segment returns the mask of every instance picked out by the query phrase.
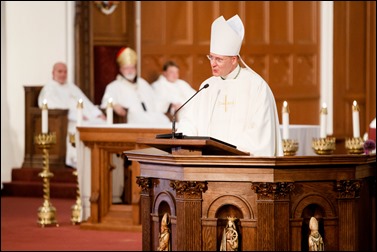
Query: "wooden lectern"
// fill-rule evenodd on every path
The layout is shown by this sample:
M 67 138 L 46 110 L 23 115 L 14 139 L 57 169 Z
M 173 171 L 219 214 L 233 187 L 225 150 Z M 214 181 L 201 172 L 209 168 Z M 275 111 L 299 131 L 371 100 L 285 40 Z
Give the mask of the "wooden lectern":
M 320 233 L 324 240 L 326 250 L 375 250 L 376 220 L 375 188 L 376 174 L 376 155 L 337 155 L 270 157 L 252 157 L 210 139 L 139 139 L 138 142 L 153 147 L 123 152 L 129 159 L 140 163 L 140 175 L 136 180 L 141 189 L 141 199 L 142 247 L 144 251 L 156 250 L 159 246 L 159 234 L 164 214 L 169 214 L 170 246 L 173 251 L 219 251 L 224 229 L 227 224 L 227 217 L 233 219 L 238 235 L 238 251 L 308 250 L 309 220 L 313 216 L 318 220 Z M 214 156 L 211 152 L 223 154 Z

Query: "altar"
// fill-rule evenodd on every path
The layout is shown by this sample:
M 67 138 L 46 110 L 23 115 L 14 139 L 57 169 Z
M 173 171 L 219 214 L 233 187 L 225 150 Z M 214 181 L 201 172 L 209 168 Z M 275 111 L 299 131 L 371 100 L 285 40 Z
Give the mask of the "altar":
M 130 204 L 112 204 L 112 173 L 115 168 L 111 156 L 115 153 L 121 153 L 126 150 L 144 148 L 147 146 L 137 143 L 136 139 L 142 137 L 154 138 L 156 134 L 170 133 L 170 125 L 156 125 L 151 126 L 132 124 L 114 124 L 112 125 L 85 125 L 77 127 L 76 144 L 78 155 L 77 165 L 79 189 L 82 207 L 80 228 L 89 229 L 98 229 L 124 231 L 141 230 L 140 217 L 140 190 L 136 183 L 136 176 L 139 175 L 139 164 L 135 161 L 128 168 L 132 174 L 130 190 L 131 200 Z

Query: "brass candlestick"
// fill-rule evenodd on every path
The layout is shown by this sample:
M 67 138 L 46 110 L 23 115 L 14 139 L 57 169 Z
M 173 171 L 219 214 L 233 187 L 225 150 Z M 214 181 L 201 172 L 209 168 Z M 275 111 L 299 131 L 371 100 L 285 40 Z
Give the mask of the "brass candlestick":
M 347 150 L 348 154 L 360 154 L 364 153 L 364 147 L 363 149 L 364 144 L 364 140 L 360 137 L 356 138 L 352 137 L 354 138 L 346 138 L 345 143 L 345 147 Z
M 76 203 L 71 207 L 72 212 L 71 213 L 71 221 L 73 225 L 79 224 L 81 221 L 81 215 L 82 209 L 81 198 L 80 194 L 79 185 L 77 181 L 76 199 Z M 74 175 L 77 177 L 78 174 L 76 169 L 73 173 L 73 175 Z
M 35 136 L 35 142 L 43 151 L 43 171 L 37 175 L 43 178 L 43 188 L 44 196 L 43 194 L 44 200 L 43 204 L 38 210 L 38 223 L 43 227 L 47 225 L 52 225 L 59 226 L 56 219 L 56 209 L 52 205 L 50 201 L 50 184 L 49 179 L 54 176 L 49 170 L 49 149 L 51 145 L 56 143 L 56 133 L 55 132 L 51 133 L 43 133 Z
M 74 170 L 73 173 L 74 176 L 76 176 L 77 185 L 76 196 L 76 202 L 71 208 L 71 223 L 74 225 L 79 224 L 81 221 L 81 214 L 82 208 L 80 192 L 79 187 L 78 174 L 77 170 Z M 74 133 L 69 133 L 69 143 L 74 147 L 76 147 L 76 143 L 75 145 L 76 139 L 76 134 Z
M 296 155 L 296 153 L 298 149 L 298 142 L 297 140 L 289 139 L 284 139 L 282 140 L 283 148 L 283 152 L 284 156 L 292 156 Z
M 327 137 L 325 138 L 313 138 L 312 144 L 312 148 L 313 148 L 316 154 L 321 155 L 328 155 L 332 154 L 335 149 L 335 142 L 336 138 L 334 137 Z

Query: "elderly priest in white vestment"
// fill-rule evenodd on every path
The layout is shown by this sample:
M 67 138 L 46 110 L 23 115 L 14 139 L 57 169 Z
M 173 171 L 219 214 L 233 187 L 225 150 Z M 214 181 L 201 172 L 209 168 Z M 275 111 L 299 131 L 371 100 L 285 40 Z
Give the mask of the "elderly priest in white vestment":
M 67 81 L 67 67 L 65 63 L 61 62 L 54 63 L 52 74 L 52 80 L 44 85 L 38 97 L 38 104 L 41 108 L 44 100 L 46 100 L 49 109 L 68 109 L 68 133 L 75 134 L 76 130 L 77 116 L 77 105 L 79 100 L 81 99 L 83 103 L 82 118 L 86 123 L 93 124 L 106 124 L 106 117 L 98 107 L 94 105 L 91 101 L 76 84 Z M 77 152 L 76 150 L 69 141 L 69 136 L 67 135 L 66 165 L 75 168 L 77 167 Z
M 152 126 L 155 124 L 165 124 L 170 122 L 169 118 L 165 115 L 165 111 L 159 110 L 162 100 L 158 97 L 149 83 L 141 77 L 137 75 L 137 71 L 136 67 L 137 61 L 137 55 L 135 51 L 127 46 L 119 50 L 116 60 L 119 66 L 119 72 L 115 79 L 107 85 L 102 99 L 101 108 L 106 108 L 109 99 L 112 99 L 115 113 L 121 116 L 125 116 L 126 114 L 125 108 L 128 109 L 127 114 L 127 123 L 149 124 Z
M 226 21 L 222 15 L 212 23 L 211 34 L 210 53 L 207 57 L 210 61 L 213 76 L 204 81 L 199 88 L 209 83 L 209 88 L 204 89 L 187 104 L 188 108 L 183 112 L 176 132 L 192 136 L 210 136 L 234 145 L 241 151 L 249 152 L 253 156 L 279 156 L 283 155 L 277 110 L 274 96 L 269 86 L 262 77 L 247 66 L 239 55 L 244 35 L 244 26 L 239 16 L 236 15 Z M 239 59 L 246 68 L 240 66 Z

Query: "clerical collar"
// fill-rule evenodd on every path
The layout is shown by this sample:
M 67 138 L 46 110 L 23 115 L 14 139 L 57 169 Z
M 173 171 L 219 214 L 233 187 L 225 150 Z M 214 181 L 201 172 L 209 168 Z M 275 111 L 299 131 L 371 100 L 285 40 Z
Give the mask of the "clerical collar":
M 221 78 L 222 80 L 235 79 L 237 78 L 241 70 L 241 67 L 238 65 L 233 71 L 226 76 L 224 77 L 221 76 Z

